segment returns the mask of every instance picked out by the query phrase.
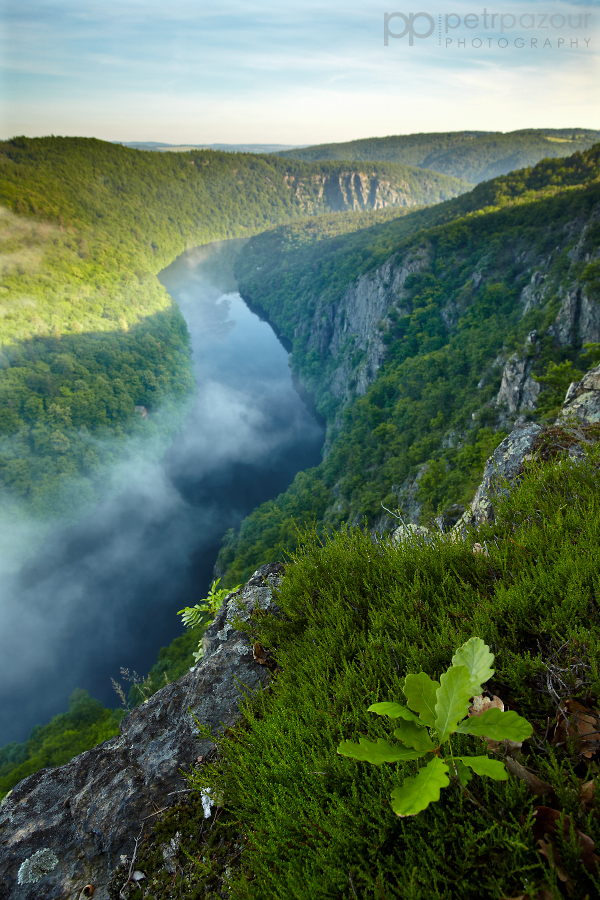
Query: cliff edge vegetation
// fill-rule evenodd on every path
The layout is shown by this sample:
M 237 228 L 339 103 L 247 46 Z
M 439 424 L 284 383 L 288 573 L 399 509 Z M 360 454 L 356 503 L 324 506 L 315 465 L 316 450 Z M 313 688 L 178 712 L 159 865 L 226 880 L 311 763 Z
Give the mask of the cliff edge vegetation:
M 600 705 L 598 604 L 600 560 L 598 472 L 600 457 L 598 425 L 574 433 L 567 428 L 549 428 L 538 456 L 527 463 L 518 483 L 494 500 L 495 522 L 470 531 L 465 542 L 440 533 L 394 543 L 349 526 L 325 538 L 305 531 L 275 595 L 277 615 L 257 610 L 248 624 L 237 623 L 274 674 L 269 688 L 248 695 L 240 722 L 217 740 L 218 759 L 200 762 L 189 781 L 195 790 L 186 801 L 165 814 L 139 845 L 135 864 L 145 880 L 127 883 L 127 863 L 113 875 L 113 897 L 121 889 L 129 900 L 228 895 L 236 900 L 294 897 L 300 899 L 366 897 L 465 900 L 517 897 L 532 900 L 590 899 L 600 891 L 598 772 Z M 527 718 L 535 726 L 532 738 L 521 743 L 492 743 L 466 735 L 460 738 L 457 754 L 486 754 L 503 761 L 510 773 L 507 781 L 475 779 L 462 788 L 458 780 L 445 791 L 439 802 L 417 815 L 401 818 L 392 812 L 389 794 L 417 771 L 414 760 L 379 767 L 340 756 L 336 751 L 341 740 L 390 740 L 394 724 L 366 711 L 371 702 L 402 702 L 405 675 L 422 672 L 437 680 L 459 646 L 474 635 L 493 648 L 496 670 L 487 686 L 490 700 Z
M 598 146 L 567 159 L 545 160 L 537 165 L 477 186 L 471 193 L 430 209 L 417 211 L 395 221 L 343 234 L 344 217 L 278 227 L 249 241 L 235 264 L 242 295 L 263 312 L 292 344 L 292 365 L 329 424 L 325 458 L 321 465 L 298 475 L 289 490 L 255 510 L 225 541 L 216 569 L 228 585 L 242 581 L 265 559 L 280 559 L 284 550 L 295 547 L 295 523 L 305 525 L 314 520 L 321 531 L 366 521 L 369 529 L 384 532 L 395 524 L 382 505 L 413 523 L 423 523 L 471 499 L 485 460 L 519 416 L 534 419 L 555 417 L 569 383 L 596 360 L 592 346 L 600 341 L 599 267 L 600 237 L 600 150 Z

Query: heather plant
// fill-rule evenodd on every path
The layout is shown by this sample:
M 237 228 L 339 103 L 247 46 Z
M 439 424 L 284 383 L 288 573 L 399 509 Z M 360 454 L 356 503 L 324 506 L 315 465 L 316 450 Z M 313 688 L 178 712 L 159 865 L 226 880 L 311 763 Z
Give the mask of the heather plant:
M 452 664 L 437 682 L 424 673 L 407 675 L 403 689 L 408 705 L 391 702 L 379 702 L 368 707 L 368 711 L 402 721 L 393 733 L 400 743 L 393 745 L 381 737 L 375 742 L 360 737 L 358 745 L 348 740 L 341 742 L 336 752 L 342 755 L 379 765 L 383 763 L 416 760 L 433 753 L 431 758 L 415 777 L 406 777 L 402 785 L 391 792 L 393 812 L 402 817 L 415 815 L 440 798 L 440 789 L 449 785 L 452 778 L 464 786 L 472 779 L 472 773 L 499 781 L 508 780 L 508 775 L 503 761 L 482 755 L 454 756 L 451 739 L 454 733 L 467 734 L 499 741 L 507 740 L 521 742 L 532 735 L 532 726 L 515 712 L 491 707 L 478 716 L 468 716 L 470 701 L 481 694 L 483 684 L 495 673 L 491 667 L 494 657 L 489 648 L 480 638 L 472 637 L 452 657 Z
M 581 460 L 547 452 L 548 462 L 532 461 L 510 493 L 495 500 L 496 521 L 459 542 L 435 534 L 431 543 L 377 541 L 365 530 L 348 528 L 320 538 L 314 531 L 303 533 L 276 595 L 278 617 L 256 610 L 244 627 L 250 638 L 271 651 L 279 669 L 267 691 L 250 692 L 239 723 L 218 741 L 218 758 L 193 772 L 201 819 L 200 791 L 208 788 L 224 796 L 204 830 L 216 843 L 211 850 L 193 829 L 181 843 L 199 865 L 206 859 L 216 868 L 193 889 L 228 892 L 232 900 L 357 898 L 474 900 L 510 897 L 563 897 L 567 877 L 570 895 L 581 900 L 600 895 L 600 874 L 582 865 L 582 846 L 600 845 L 600 825 L 590 791 L 597 772 L 593 745 L 578 748 L 577 738 L 553 738 L 566 703 L 575 697 L 594 718 L 600 703 L 598 597 L 600 562 L 600 446 L 589 443 Z M 532 737 L 505 757 L 508 779 L 482 777 L 461 758 L 480 759 L 474 766 L 496 762 L 476 734 L 460 731 L 459 726 L 473 727 L 478 718 L 457 714 L 445 744 L 434 724 L 424 724 L 412 703 L 421 683 L 463 680 L 474 634 L 492 649 L 494 661 L 482 651 L 479 681 L 468 693 L 485 686 L 534 727 Z M 421 741 L 428 737 L 435 748 L 420 757 L 380 766 L 335 752 L 344 739 L 397 742 L 385 732 L 403 728 L 396 745 L 412 750 L 405 737 L 412 726 Z M 427 767 L 428 758 L 446 763 L 451 784 L 419 814 L 396 815 L 389 797 Z M 397 716 L 390 730 L 384 702 L 404 697 L 417 722 Z M 490 554 L 473 553 L 473 541 L 484 542 Z M 217 848 L 231 846 L 226 862 Z M 459 776 L 474 775 L 465 787 Z

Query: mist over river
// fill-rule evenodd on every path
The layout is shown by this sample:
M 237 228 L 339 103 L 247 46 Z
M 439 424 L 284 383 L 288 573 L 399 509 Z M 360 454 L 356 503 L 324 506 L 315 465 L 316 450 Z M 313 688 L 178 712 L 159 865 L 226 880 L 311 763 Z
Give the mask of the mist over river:
M 27 739 L 31 727 L 66 709 L 69 695 L 79 686 L 111 708 L 120 705 L 109 679 L 119 678 L 121 666 L 145 676 L 157 658 L 158 650 L 183 631 L 176 611 L 206 596 L 223 533 L 240 522 L 255 506 L 285 490 L 298 471 L 319 463 L 324 433 L 293 388 L 288 355 L 269 325 L 248 309 L 237 292 L 231 271 L 231 256 L 238 242 L 223 242 L 187 252 L 161 273 L 160 280 L 180 305 L 190 330 L 197 386 L 194 406 L 183 430 L 160 462 L 141 459 L 125 464 L 126 491 L 101 503 L 87 518 L 42 540 L 34 555 L 18 574 L 0 575 L 0 744 Z

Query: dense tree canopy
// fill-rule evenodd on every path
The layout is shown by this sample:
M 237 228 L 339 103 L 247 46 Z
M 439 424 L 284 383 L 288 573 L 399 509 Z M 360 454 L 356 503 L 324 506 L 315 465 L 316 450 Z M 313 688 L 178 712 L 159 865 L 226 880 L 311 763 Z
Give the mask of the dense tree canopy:
M 156 273 L 186 247 L 263 230 L 274 223 L 327 210 L 338 196 L 328 195 L 323 185 L 341 178 L 345 168 L 336 163 L 306 163 L 211 151 L 164 154 L 142 152 L 90 138 L 18 138 L 0 144 L 0 202 L 4 274 L 0 295 L 0 496 L 18 500 L 39 515 L 76 514 L 102 492 L 103 469 L 116 459 L 133 436 L 159 452 L 180 425 L 193 387 L 187 330 L 180 312 L 156 279 Z M 402 196 L 407 204 L 435 202 L 460 192 L 465 186 L 455 179 L 392 164 L 381 164 L 368 174 L 394 198 Z
M 511 171 L 534 165 L 545 157 L 564 157 L 588 148 L 600 139 L 600 132 L 588 129 L 526 129 L 507 133 L 475 131 L 398 135 L 381 138 L 371 138 L 341 143 L 320 145 L 280 152 L 282 157 L 308 161 L 325 160 L 377 160 L 408 164 L 463 178 L 473 183 L 493 178 Z
M 252 239 L 241 252 L 236 267 L 242 294 L 261 307 L 293 345 L 293 366 L 316 398 L 319 411 L 329 420 L 329 452 L 321 466 L 299 475 L 288 491 L 254 511 L 236 532 L 227 533 L 218 564 L 228 583 L 241 582 L 263 561 L 280 558 L 297 544 L 296 526 L 315 520 L 321 529 L 367 520 L 370 527 L 382 524 L 382 503 L 390 510 L 398 509 L 405 480 L 420 475 L 416 496 L 424 523 L 449 506 L 471 499 L 486 459 L 505 433 L 506 421 L 492 402 L 498 391 L 504 362 L 514 351 L 523 352 L 527 335 L 537 329 L 534 372 L 549 388 L 560 374 L 560 386 L 540 403 L 538 415 L 556 416 L 557 398 L 572 372 L 586 368 L 584 347 L 559 347 L 547 329 L 555 321 L 566 286 L 576 284 L 598 295 L 598 263 L 584 261 L 598 251 L 600 195 L 600 145 L 565 160 L 545 160 L 532 169 L 510 173 L 442 205 L 355 231 L 351 216 L 283 226 Z M 348 285 L 391 258 L 400 264 L 419 253 L 423 261 L 420 270 L 406 280 L 401 304 L 392 302 L 379 328 L 388 349 L 386 360 L 366 393 L 347 406 L 330 395 L 328 377 L 339 361 L 327 348 L 320 354 L 311 345 L 311 332 L 329 306 L 336 307 Z M 539 267 L 549 286 L 544 304 L 533 306 L 525 316 L 519 297 Z

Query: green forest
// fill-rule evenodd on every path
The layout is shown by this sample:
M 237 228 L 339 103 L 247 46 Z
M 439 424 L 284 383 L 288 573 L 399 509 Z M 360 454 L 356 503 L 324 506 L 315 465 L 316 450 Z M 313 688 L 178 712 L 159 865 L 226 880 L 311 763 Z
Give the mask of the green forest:
M 22 779 L 43 768 L 64 765 L 76 755 L 108 739 L 118 732 L 118 724 L 126 714 L 125 709 L 107 709 L 84 690 L 76 689 L 70 697 L 68 711 L 54 716 L 48 724 L 34 727 L 26 743 L 11 742 L 0 749 L 0 799 Z
M 497 177 L 464 194 L 464 182 L 427 180 L 429 173 L 415 173 L 414 207 L 330 211 L 318 180 L 347 170 L 338 164 L 212 152 L 150 154 L 92 140 L 51 138 L 5 142 L 0 155 L 4 279 L 1 287 L 0 464 L 4 503 L 22 502 L 41 516 L 74 514 L 102 492 L 102 471 L 131 442 L 159 453 L 180 426 L 193 387 L 187 330 L 179 310 L 156 280 L 156 273 L 186 247 L 223 238 L 249 236 L 235 263 L 243 298 L 263 312 L 293 347 L 292 364 L 328 423 L 327 456 L 319 467 L 300 473 L 286 492 L 255 510 L 236 531 L 227 533 L 217 566 L 227 586 L 245 581 L 258 565 L 285 557 L 302 543 L 299 529 L 314 524 L 321 539 L 346 525 L 387 532 L 395 523 L 380 507 L 400 511 L 403 484 L 420 473 L 417 495 L 423 523 L 453 504 L 470 501 L 488 456 L 512 424 L 493 404 L 503 369 L 498 357 L 524 351 L 527 334 L 537 330 L 534 371 L 545 389 L 533 418 L 552 420 L 570 381 L 597 361 L 599 349 L 557 345 L 550 332 L 565 287 L 575 282 L 600 298 L 598 262 L 590 261 L 598 246 L 600 147 Z M 310 342 L 358 278 L 374 274 L 389 259 L 397 266 L 405 259 L 419 262 L 378 325 L 386 356 L 367 392 L 349 402 L 329 391 L 329 380 L 338 360 Z M 26 775 L 48 765 L 59 765 L 116 732 L 124 711 L 107 710 L 77 691 L 67 712 L 32 730 L 29 741 L 0 749 L 0 797 Z M 185 633 L 163 650 L 147 679 L 122 689 L 125 709 L 182 675 L 191 663 L 203 626 Z M 524 315 L 518 297 L 539 269 L 550 287 L 543 302 Z M 347 345 L 342 354 L 359 370 L 365 351 Z M 408 178 L 390 164 L 377 169 L 382 178 Z
M 73 520 L 107 492 L 106 473 L 125 454 L 162 454 L 183 422 L 194 387 L 187 328 L 182 314 L 156 278 L 157 273 L 187 247 L 257 233 L 274 224 L 307 215 L 312 217 L 348 200 L 351 206 L 360 200 L 359 194 L 324 193 L 323 184 L 347 181 L 352 172 L 336 163 L 312 164 L 213 151 L 162 154 L 146 153 L 91 138 L 15 138 L 0 144 L 0 240 L 2 248 L 2 280 L 0 284 L 0 499 L 4 510 L 13 518 L 23 513 L 47 520 Z M 47 765 L 58 765 L 117 732 L 119 717 L 91 700 L 91 718 L 81 717 L 81 706 L 55 717 L 49 725 L 35 728 L 27 743 L 9 745 L 0 753 L 0 797 L 23 777 Z M 394 214 L 405 213 L 411 206 L 439 202 L 467 189 L 464 182 L 405 166 L 378 164 L 367 166 L 368 182 L 405 205 Z M 146 695 L 186 672 L 199 638 L 194 629 L 161 650 L 157 662 L 142 685 L 130 685 L 126 705 L 141 703 Z M 393 209 L 357 212 L 357 225 L 391 218 Z
M 39 516 L 76 516 L 102 494 L 104 470 L 133 444 L 158 454 L 181 425 L 193 386 L 187 330 L 182 315 L 155 276 L 186 247 L 259 232 L 274 223 L 323 212 L 359 197 L 325 189 L 351 176 L 338 163 L 306 163 L 211 151 L 165 154 L 147 153 L 92 139 L 67 138 L 15 139 L 0 144 L 0 196 L 3 273 L 0 298 L 0 486 L 4 504 L 14 501 Z M 402 202 L 406 206 L 439 202 L 466 189 L 462 181 L 408 167 L 382 163 L 370 166 L 369 183 L 377 186 L 379 202 Z
M 525 129 L 507 133 L 475 131 L 398 135 L 307 147 L 284 151 L 279 156 L 307 161 L 328 160 L 346 160 L 350 161 L 377 160 L 407 164 L 462 178 L 473 183 L 491 179 L 514 170 L 532 166 L 545 157 L 566 157 L 588 148 L 600 140 L 600 132 L 588 129 L 575 128 L 571 129 Z
M 469 502 L 480 479 L 485 460 L 507 432 L 493 400 L 499 389 L 503 366 L 493 360 L 524 349 L 528 333 L 537 330 L 534 371 L 540 379 L 562 363 L 562 377 L 551 405 L 540 404 L 539 414 L 552 419 L 575 372 L 593 365 L 584 347 L 559 347 L 548 330 L 558 316 L 560 291 L 573 282 L 584 284 L 592 296 L 598 296 L 599 265 L 582 261 L 597 248 L 600 233 L 596 217 L 600 202 L 600 146 L 565 160 L 549 160 L 482 185 L 457 200 L 361 231 L 343 231 L 346 219 L 338 217 L 336 235 L 327 216 L 320 222 L 280 227 L 249 241 L 237 259 L 236 270 L 242 295 L 264 311 L 293 346 L 292 362 L 301 380 L 316 398 L 317 407 L 329 422 L 328 453 L 322 465 L 298 475 L 289 490 L 255 510 L 236 532 L 228 532 L 217 566 L 227 585 L 245 580 L 263 561 L 278 559 L 297 542 L 296 527 L 315 521 L 320 528 L 335 528 L 346 522 L 381 525 L 382 507 L 398 511 L 401 484 L 425 467 L 417 489 L 423 523 L 453 504 Z M 404 259 L 421 259 L 420 270 L 407 278 L 401 298 L 392 303 L 379 328 L 387 349 L 386 359 L 365 394 L 346 407 L 326 389 L 337 359 L 310 346 L 315 327 L 339 303 L 348 285 L 392 256 L 400 266 Z M 548 299 L 524 315 L 518 296 L 547 258 Z M 353 371 L 360 366 L 363 354 L 359 347 L 350 358 Z M 577 258 L 572 260 L 574 245 L 581 245 Z M 384 531 L 395 521 L 384 517 Z

